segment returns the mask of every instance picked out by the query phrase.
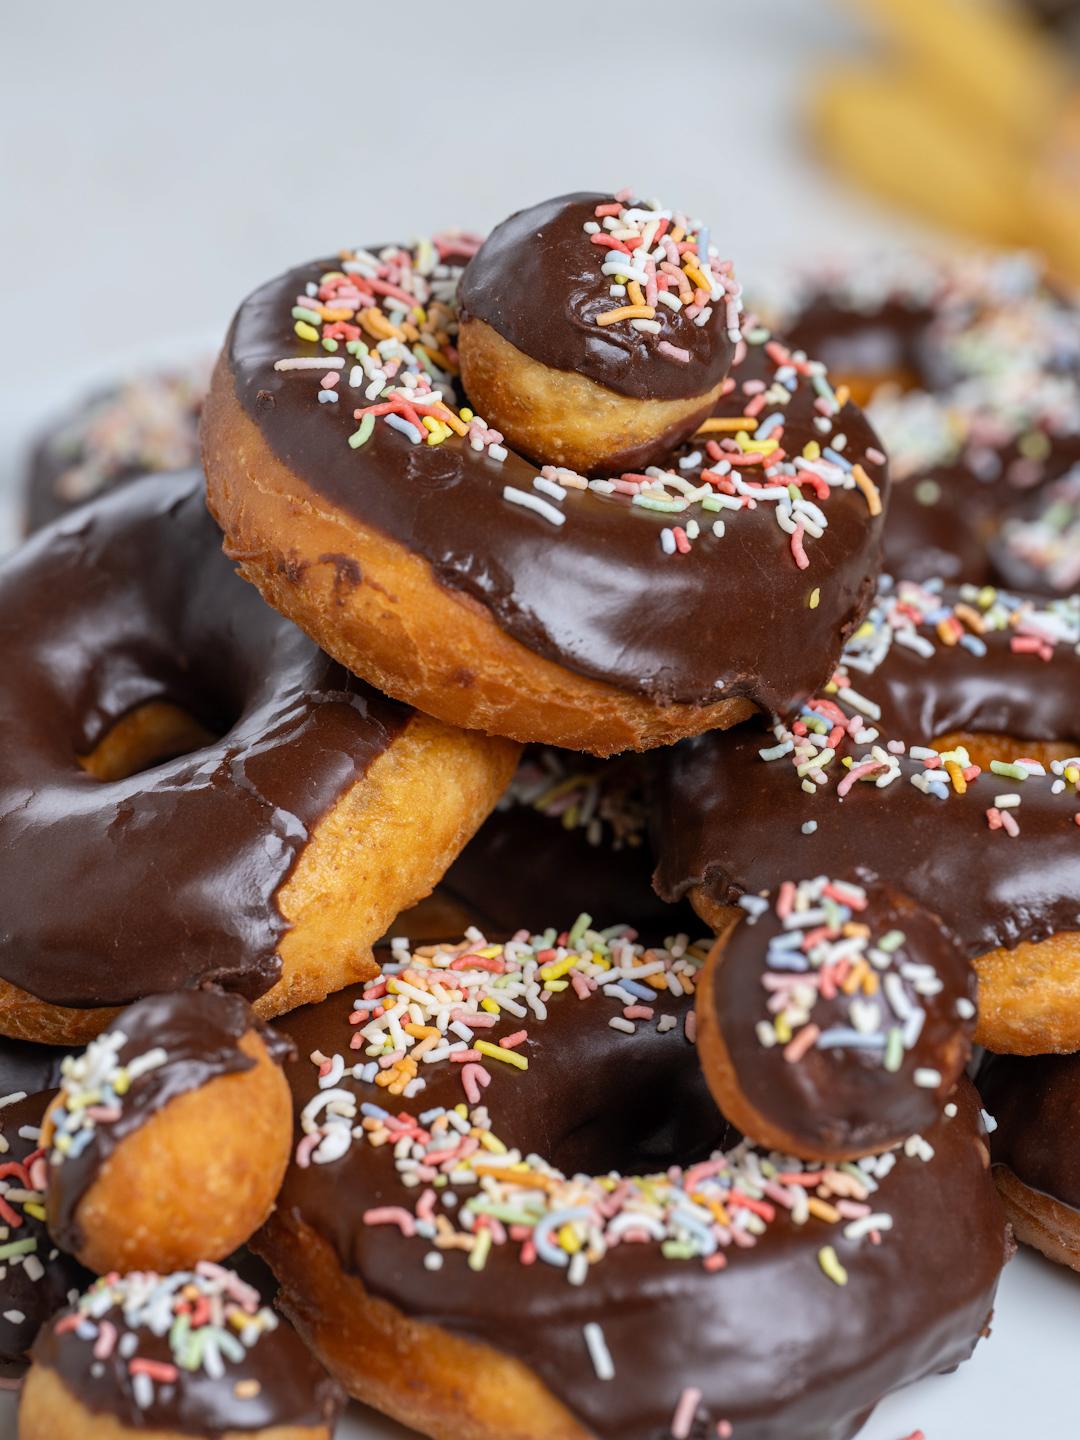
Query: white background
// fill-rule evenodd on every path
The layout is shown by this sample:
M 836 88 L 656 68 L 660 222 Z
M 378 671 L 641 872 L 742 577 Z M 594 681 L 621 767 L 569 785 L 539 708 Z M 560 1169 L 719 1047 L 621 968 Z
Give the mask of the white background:
M 87 382 L 221 336 L 239 299 L 264 278 L 301 259 L 349 244 L 399 239 L 455 224 L 483 229 L 521 205 L 567 189 L 632 186 L 706 217 L 750 288 L 770 287 L 788 266 L 913 239 L 917 229 L 855 197 L 818 167 L 803 121 L 805 96 L 830 57 L 867 44 L 843 13 L 820 0 L 702 0 L 682 8 L 624 0 L 618 5 L 549 0 L 538 6 L 459 0 L 453 6 L 188 0 L 183 6 L 98 2 L 7 6 L 0 21 L 0 317 L 0 538 L 10 534 L 21 452 L 35 428 Z M 1005 1274 L 994 1337 L 958 1375 L 929 1381 L 881 1406 L 863 1440 L 899 1440 L 919 1425 L 930 1440 L 1063 1439 L 1077 1434 L 1071 1372 L 1077 1319 L 1075 1278 L 1026 1255 Z M 345 1427 L 348 1437 L 400 1434 L 363 1417 Z M 1 1401 L 0 1440 L 15 1435 L 9 1402 Z

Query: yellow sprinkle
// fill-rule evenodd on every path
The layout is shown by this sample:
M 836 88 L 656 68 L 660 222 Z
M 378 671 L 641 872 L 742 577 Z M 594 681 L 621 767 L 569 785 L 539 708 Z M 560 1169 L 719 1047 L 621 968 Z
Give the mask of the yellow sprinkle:
M 474 1041 L 474 1048 L 483 1054 L 491 1058 L 500 1060 L 522 1070 L 528 1070 L 528 1061 L 526 1057 L 496 1044 L 483 1040 Z
M 1064 772 L 1064 778 L 1071 784 L 1075 784 L 1080 778 L 1080 768 L 1073 766 L 1068 766 Z
M 840 1213 L 831 1205 L 815 1196 L 811 1196 L 807 1201 L 809 1213 L 828 1224 L 837 1224 L 841 1218 Z
M 688 277 L 696 287 L 704 290 L 711 293 L 711 287 L 709 282 L 700 269 L 694 264 L 686 262 L 683 268 Z
M 486 1226 L 476 1233 L 473 1245 L 468 1256 L 468 1267 L 474 1271 L 481 1271 L 485 1267 L 492 1243 L 492 1231 Z
M 571 1224 L 566 1224 L 559 1229 L 558 1236 L 560 1246 L 569 1254 L 576 1254 L 581 1249 L 581 1240 Z
M 236 1398 L 244 1400 L 257 1398 L 261 1391 L 261 1385 L 259 1381 L 254 1379 L 245 1379 L 237 1382 L 233 1387 Z
M 835 1250 L 832 1246 L 824 1246 L 818 1253 L 818 1262 L 825 1275 L 836 1284 L 840 1286 L 846 1285 L 848 1278 L 847 1272 L 840 1262 Z
M 960 795 L 966 794 L 967 784 L 960 765 L 954 760 L 945 760 L 944 767 L 949 775 L 955 792 Z
M 553 992 L 560 992 L 566 990 L 569 986 L 569 981 L 563 979 L 547 982 L 546 988 Z
M 668 233 L 673 243 L 677 245 L 685 238 L 686 234 L 685 228 L 680 225 L 675 225 Z
M 844 994 L 849 996 L 853 995 L 860 987 L 864 973 L 868 968 L 865 961 L 861 959 L 852 965 L 842 984 L 841 988 Z
M 560 978 L 567 974 L 574 964 L 577 958 L 576 956 L 569 956 L 541 968 L 540 975 L 541 979 L 545 981 Z
M 882 514 L 882 504 L 878 488 L 860 464 L 856 463 L 852 467 L 851 473 L 857 487 L 865 497 L 869 512 L 872 517 Z
M 294 331 L 300 339 L 315 342 L 319 340 L 319 331 L 309 323 L 304 321 L 297 321 L 294 326 Z
M 721 432 L 728 433 L 743 430 L 748 431 L 756 429 L 758 422 L 756 418 L 745 416 L 727 418 L 713 417 L 703 422 L 694 434 L 704 434 Z
M 472 421 L 475 418 L 474 413 L 469 407 L 461 407 L 459 412 L 461 419 L 467 423 Z
M 490 945 L 488 946 L 471 952 L 483 959 L 498 958 L 502 952 L 502 947 L 498 945 Z
M 944 621 L 939 621 L 935 627 L 939 638 L 944 645 L 951 646 L 955 646 L 958 642 L 959 637 L 951 624 L 948 624 Z
M 809 600 L 809 608 L 814 609 L 818 608 L 820 601 L 820 587 L 815 587 L 811 593 Z
M 494 1135 L 487 1131 L 478 1132 L 478 1138 L 482 1147 L 489 1152 L 498 1155 L 504 1155 L 508 1153 L 506 1145 Z
M 815 440 L 811 440 L 805 445 L 802 453 L 804 458 L 811 460 L 816 460 L 820 458 L 821 454 L 821 448 L 819 443 Z
M 596 316 L 595 320 L 598 325 L 604 327 L 625 320 L 638 318 L 651 319 L 656 315 L 653 307 L 646 305 L 629 305 L 614 309 Z
M 492 1014 L 497 1014 L 501 1013 L 501 1008 L 494 999 L 487 997 L 481 1003 L 481 1008 Z
M 41 1222 L 45 1222 L 46 1218 L 46 1212 L 44 1206 L 37 1202 L 32 1202 L 28 1201 L 23 1203 L 23 1208 L 25 1212 Z
M 633 305 L 640 307 L 645 306 L 646 302 L 639 283 L 635 280 L 631 280 L 627 287 L 628 295 Z
M 836 388 L 835 395 L 839 407 L 842 408 L 846 405 L 851 397 L 850 385 L 842 384 Z

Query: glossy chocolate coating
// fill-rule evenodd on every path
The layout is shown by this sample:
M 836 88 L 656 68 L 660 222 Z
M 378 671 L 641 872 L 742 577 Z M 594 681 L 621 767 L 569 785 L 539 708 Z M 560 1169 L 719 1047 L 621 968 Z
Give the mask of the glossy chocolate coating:
M 906 756 L 898 757 L 901 777 L 884 788 L 859 783 L 839 802 L 832 782 L 816 794 L 806 793 L 788 761 L 763 762 L 757 752 L 776 743 L 765 723 L 752 722 L 726 734 L 694 738 L 668 752 L 656 819 L 656 846 L 660 859 L 654 881 L 661 896 L 674 901 L 698 885 L 714 904 L 733 904 L 739 895 L 771 889 L 797 866 L 801 874 L 837 873 L 896 885 L 948 924 L 970 958 L 1080 927 L 1080 829 L 1075 825 L 1076 797 L 1069 789 L 1052 795 L 1049 780 L 1019 782 L 984 770 L 966 789 L 941 801 L 919 794 L 908 781 L 924 767 Z M 1011 653 L 1009 631 L 985 635 L 989 653 L 980 658 L 961 646 L 938 647 L 928 660 L 897 643 L 874 674 L 851 673 L 854 686 L 882 709 L 881 737 L 930 746 L 936 737 L 960 730 L 1010 735 L 1022 741 L 1076 740 L 1080 654 L 1060 643 L 1049 660 Z M 1002 792 L 1021 789 L 1020 835 L 1013 840 L 989 831 L 986 812 Z M 845 739 L 843 754 L 861 752 Z
M 660 334 L 644 334 L 625 322 L 601 327 L 595 317 L 630 302 L 610 296 L 612 277 L 602 274 L 602 265 L 613 253 L 593 244 L 583 225 L 596 220 L 595 207 L 612 202 L 611 194 L 580 192 L 556 197 L 515 213 L 493 230 L 466 267 L 459 289 L 462 317 L 484 322 L 523 353 L 547 367 L 580 375 L 631 398 L 673 400 L 705 395 L 726 376 L 733 357 L 723 302 L 715 305 L 709 322 L 703 327 L 664 306 L 655 307 Z M 689 363 L 674 362 L 657 353 L 656 346 L 664 340 L 691 353 Z
M 881 1245 L 857 1247 L 836 1228 L 798 1227 L 779 1217 L 756 1247 L 730 1253 L 727 1268 L 711 1275 L 697 1262 L 664 1260 L 655 1244 L 620 1245 L 592 1267 L 584 1285 L 570 1285 L 565 1272 L 541 1263 L 524 1269 L 513 1246 L 493 1246 L 482 1274 L 470 1270 L 463 1255 L 446 1251 L 443 1269 L 434 1275 L 422 1265 L 425 1243 L 361 1219 L 368 1206 L 414 1203 L 395 1175 L 391 1149 L 357 1144 L 338 1163 L 289 1168 L 280 1203 L 331 1244 L 345 1271 L 409 1315 L 522 1359 L 592 1435 L 618 1440 L 657 1440 L 669 1434 L 675 1405 L 686 1386 L 701 1389 L 702 1436 L 726 1418 L 742 1440 L 849 1440 L 882 1394 L 921 1375 L 953 1366 L 967 1358 L 987 1321 L 1006 1248 L 1003 1218 L 987 1173 L 972 1094 L 967 1084 L 958 1095 L 960 1115 L 932 1131 L 933 1161 L 900 1160 L 875 1197 L 896 1223 Z M 699 1063 L 679 1024 L 664 1035 L 648 1024 L 631 1037 L 612 1031 L 605 1022 L 618 1008 L 599 996 L 582 1003 L 569 991 L 550 1002 L 547 1022 L 530 1027 L 527 1074 L 496 1064 L 484 1098 L 494 1129 L 509 1145 L 540 1152 L 567 1173 L 642 1173 L 698 1158 L 733 1137 L 707 1095 Z M 333 997 L 322 1004 L 292 1013 L 283 1023 L 302 1055 L 348 1049 L 350 999 Z M 462 1099 L 457 1067 L 445 1062 L 424 1067 L 427 1089 L 407 1106 L 417 1113 Z M 616 1368 L 613 1382 L 598 1381 L 581 1332 L 589 1321 L 600 1324 Z M 821 1275 L 816 1250 L 831 1242 L 853 1278 L 843 1291 Z M 297 1111 L 316 1092 L 316 1069 L 304 1058 L 289 1067 Z M 659 998 L 659 1011 L 685 1014 L 688 1002 Z M 382 1100 L 384 1092 L 347 1079 L 363 1099 Z
M 821 359 L 836 376 L 847 379 L 855 376 L 897 380 L 903 384 L 942 379 L 940 366 L 935 364 L 929 341 L 937 312 L 922 296 L 888 296 L 872 309 L 848 305 L 829 293 L 813 295 L 785 327 L 790 343 Z
M 252 999 L 272 987 L 281 969 L 276 947 L 287 926 L 274 900 L 319 820 L 386 748 L 410 714 L 347 674 L 236 576 L 204 505 L 201 474 L 136 482 L 46 529 L 0 565 L 0 647 L 5 659 L 0 706 L 5 742 L 0 755 L 0 890 L 5 921 L 0 936 L 0 976 L 50 1004 L 87 1007 L 125 1004 L 141 996 L 213 980 Z M 221 740 L 121 781 L 100 782 L 77 765 L 122 717 L 147 702 L 164 698 L 191 712 Z
M 225 1362 L 220 1377 L 209 1375 L 204 1367 L 182 1371 L 176 1383 L 154 1383 L 152 1403 L 139 1405 L 120 1343 L 104 1362 L 95 1361 L 92 1345 L 73 1331 L 57 1334 L 55 1323 L 43 1328 L 32 1350 L 33 1363 L 53 1371 L 76 1402 L 95 1415 L 111 1416 L 137 1434 L 147 1430 L 181 1433 L 211 1440 L 226 1433 L 258 1431 L 271 1427 L 331 1428 L 343 1405 L 343 1394 L 286 1322 L 262 1334 L 239 1362 Z M 168 1334 L 158 1336 L 146 1328 L 130 1329 L 121 1306 L 112 1306 L 100 1318 L 115 1326 L 120 1336 L 137 1336 L 136 1356 L 168 1365 L 174 1362 Z M 255 1381 L 257 1394 L 235 1388 Z
M 868 926 L 875 940 L 895 929 L 904 933 L 903 955 L 914 964 L 932 966 L 942 987 L 937 996 L 921 998 L 908 981 L 900 981 L 908 1003 L 924 1011 L 926 1018 L 915 1046 L 906 1050 L 896 1071 L 884 1068 L 881 1050 L 841 1047 L 822 1050 L 812 1046 L 798 1061 L 787 1061 L 783 1046 L 763 1047 L 755 1028 L 767 1015 L 768 992 L 763 986 L 769 942 L 786 933 L 773 905 L 756 920 L 742 919 L 728 938 L 703 1003 L 710 1003 L 740 1089 L 747 1102 L 773 1126 L 798 1139 L 812 1154 L 814 1145 L 870 1151 L 932 1127 L 940 1114 L 942 1087 L 921 1088 L 914 1083 L 915 1070 L 927 1068 L 959 1074 L 969 1051 L 975 1016 L 974 1003 L 966 1020 L 958 1018 L 957 1001 L 975 999 L 975 978 L 964 954 L 939 920 L 898 891 L 876 884 L 867 889 L 867 908 L 853 914 L 854 924 Z M 818 995 L 810 1019 L 823 1031 L 849 1025 L 850 998 L 841 990 L 830 996 Z
M 88 397 L 76 410 L 57 420 L 36 444 L 29 459 L 25 498 L 25 533 L 34 532 L 92 498 L 147 474 L 185 469 L 197 463 L 199 454 L 198 427 L 202 399 L 208 379 L 208 366 L 195 366 L 172 373 L 145 373 Z
M 501 629 L 536 653 L 577 673 L 662 702 L 710 703 L 724 696 L 742 696 L 784 714 L 822 680 L 845 635 L 865 610 L 879 556 L 881 520 L 872 520 L 857 489 L 837 489 L 821 504 L 829 523 L 821 539 L 808 543 L 810 567 L 800 572 L 769 504 L 728 516 L 724 538 L 714 537 L 709 514 L 689 555 L 664 556 L 659 535 L 673 517 L 633 505 L 627 495 L 570 490 L 561 505 L 567 519 L 560 527 L 502 498 L 505 485 L 531 492 L 537 469 L 512 452 L 502 465 L 455 438 L 435 447 L 414 444 L 382 422 L 357 451 L 346 443 L 355 426 L 352 404 L 318 404 L 309 372 L 275 372 L 278 358 L 317 353 L 314 344 L 296 340 L 290 312 L 297 295 L 339 262 L 324 259 L 298 268 L 260 288 L 242 304 L 225 343 L 238 400 L 277 457 L 331 506 L 423 557 L 438 582 L 483 603 Z M 803 380 L 785 410 L 785 452 L 796 456 L 811 439 L 826 444 L 830 437 L 814 425 L 816 392 Z M 877 485 L 886 488 L 885 468 L 864 458 L 877 441 L 862 412 L 849 404 L 835 416 L 831 433 L 846 433 L 850 459 L 861 459 Z M 717 413 L 737 417 L 746 406 L 742 383 L 772 379 L 777 368 L 760 344 L 750 346 Z M 679 473 L 694 481 L 701 463 Z M 820 604 L 808 608 L 813 589 L 820 588 Z M 343 573 L 342 585 L 361 583 Z
M 77 1251 L 83 1239 L 77 1217 L 79 1205 L 118 1146 L 178 1096 L 198 1089 L 220 1076 L 250 1071 L 255 1062 L 238 1044 L 249 1031 L 258 1035 L 273 1060 L 282 1063 L 291 1052 L 290 1043 L 260 1022 L 242 996 L 211 990 L 189 990 L 145 998 L 124 1011 L 111 1028 L 127 1037 L 117 1053 L 117 1064 L 126 1066 L 150 1050 L 163 1049 L 167 1057 L 165 1063 L 136 1077 L 120 1101 L 121 1118 L 94 1126 L 90 1140 L 75 1153 L 50 1164 L 49 1217 L 51 1233 L 66 1250 Z
M 92 1278 L 74 1258 L 59 1251 L 48 1233 L 45 1222 L 17 1204 L 13 1207 L 22 1224 L 10 1228 L 9 1240 L 36 1240 L 34 1255 L 45 1269 L 39 1279 L 32 1279 L 22 1260 L 0 1261 L 0 1380 L 16 1380 L 26 1368 L 28 1352 L 41 1326 Z M 19 1135 L 22 1128 L 39 1129 L 59 1076 L 59 1065 L 66 1051 L 0 1038 L 0 1098 L 26 1091 L 25 1098 L 0 1108 L 0 1131 L 8 1147 L 0 1159 L 0 1168 L 12 1162 L 22 1162 L 39 1151 L 38 1141 Z M 8 1184 L 21 1189 L 19 1175 L 6 1176 Z
M 1052 1055 L 1028 1057 L 988 1055 L 977 1078 L 987 1111 L 998 1123 L 990 1138 L 993 1163 L 1007 1166 L 1021 1183 L 1080 1212 L 1080 1055 Z

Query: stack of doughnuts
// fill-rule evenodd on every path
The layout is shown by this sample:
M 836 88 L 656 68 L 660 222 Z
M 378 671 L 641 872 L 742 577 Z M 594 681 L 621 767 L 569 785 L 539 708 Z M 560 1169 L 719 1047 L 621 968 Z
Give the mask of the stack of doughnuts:
M 1073 1263 L 1080 1193 L 1055 1145 L 1069 1080 L 1033 1057 L 1079 1049 L 1080 601 L 1070 596 L 1076 374 L 1064 298 L 1022 268 L 975 268 L 960 283 L 919 262 L 897 267 L 879 304 L 826 285 L 776 330 L 746 309 L 735 270 L 703 220 L 624 191 L 567 194 L 514 213 L 485 239 L 458 232 L 337 251 L 260 285 L 237 309 L 201 408 L 201 467 L 165 444 L 143 464 L 84 459 L 54 493 L 64 510 L 0 565 L 6 744 L 0 757 L 0 1067 L 9 1073 L 0 1174 L 0 1359 L 14 1382 L 25 1368 L 20 1435 L 328 1437 L 347 1393 L 435 1440 L 849 1439 L 891 1390 L 962 1363 L 987 1331 L 1013 1234 Z M 889 547 L 892 436 L 904 488 L 934 478 L 979 549 L 954 545 L 955 572 L 880 574 Z M 986 1065 L 982 1101 L 965 1074 L 976 1042 L 1024 1059 Z M 1007 563 L 1032 581 L 1024 595 L 998 587 Z

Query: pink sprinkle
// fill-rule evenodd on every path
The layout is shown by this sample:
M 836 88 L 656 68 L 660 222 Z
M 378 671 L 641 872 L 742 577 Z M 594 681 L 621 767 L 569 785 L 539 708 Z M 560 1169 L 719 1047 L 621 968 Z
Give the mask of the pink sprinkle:
M 864 776 L 882 768 L 880 762 L 872 760 L 852 768 L 840 781 L 837 786 L 837 793 L 840 798 L 844 798 L 856 782 Z
M 1000 811 L 997 807 L 989 807 L 986 812 L 988 823 L 991 830 L 1002 829 L 1002 815 Z
M 1053 648 L 1043 640 L 1036 636 L 1028 636 L 1016 635 L 1011 638 L 1010 647 L 1013 653 L 1026 654 L 1035 654 L 1045 661 L 1051 661 L 1053 654 Z
M 340 377 L 337 371 L 331 371 L 322 377 L 322 387 L 330 389 L 337 385 Z
M 692 1010 L 687 1012 L 685 1019 L 685 1036 L 687 1041 L 691 1044 L 696 1044 L 696 1035 L 697 1021 L 696 1012 Z
M 416 1218 L 422 1221 L 429 1221 L 433 1219 L 433 1214 L 436 1202 L 436 1193 L 433 1189 L 429 1188 L 424 1191 L 416 1205 Z
M 299 1168 L 309 1168 L 311 1161 L 311 1154 L 321 1141 L 321 1134 L 313 1133 L 304 1136 L 297 1145 L 296 1154 L 296 1162 Z
M 792 554 L 799 569 L 806 569 L 810 565 L 803 543 L 803 536 L 805 532 L 804 524 L 799 522 L 790 537 L 790 543 Z
M 461 1074 L 462 1082 L 468 1102 L 472 1105 L 479 1105 L 481 1097 L 481 1091 L 490 1084 L 491 1077 L 488 1071 L 481 1065 L 477 1063 L 464 1064 Z
M 651 1020 L 654 1015 L 654 1008 L 646 1005 L 631 1005 L 624 1007 L 623 1012 L 624 1018 L 631 1020 Z
M 404 1236 L 411 1237 L 415 1235 L 416 1228 L 415 1217 L 403 1207 L 397 1206 L 388 1206 L 370 1209 L 363 1213 L 362 1218 L 365 1224 L 373 1226 L 388 1224 L 397 1225 Z
M 1018 837 L 1019 831 L 1019 825 L 1010 811 L 1007 809 L 1000 812 L 1001 823 L 1008 835 L 1012 838 Z
M 497 1042 L 503 1049 L 513 1049 L 522 1043 L 528 1038 L 528 1034 L 527 1030 L 521 1030 L 503 1038 Z
M 725 1268 L 727 1264 L 727 1256 L 721 1251 L 717 1251 L 703 1260 L 703 1268 L 710 1273 L 715 1273 Z
M 115 1325 L 107 1320 L 101 1320 L 99 1334 L 93 1348 L 93 1355 L 96 1360 L 103 1361 L 110 1357 L 114 1349 L 117 1337 L 117 1331 Z
M 474 1049 L 467 1049 L 460 1051 L 455 1051 L 449 1057 L 452 1062 L 460 1064 L 465 1064 L 482 1061 L 482 1053 Z
M 168 1363 L 140 1357 L 135 1357 L 129 1361 L 129 1371 L 132 1375 L 145 1374 L 152 1380 L 164 1384 L 173 1384 L 177 1379 L 180 1373 L 176 1367 Z
M 687 1440 L 701 1399 L 701 1390 L 688 1386 L 682 1393 L 676 1407 L 671 1424 L 671 1434 L 674 1440 Z
M 570 977 L 571 984 L 579 999 L 585 1000 L 589 998 L 592 993 L 586 977 L 577 971 L 572 971 Z M 1080 816 L 1077 817 L 1078 824 L 1080 824 Z
M 659 342 L 656 348 L 658 352 L 679 363 L 688 364 L 690 360 L 690 353 L 686 348 L 674 346 L 669 342 L 665 340 Z
M 730 1440 L 733 1435 L 733 1428 L 730 1422 L 726 1420 L 721 1420 L 717 1425 L 717 1434 L 718 1440 Z
M 816 1042 L 820 1034 L 820 1029 L 816 1024 L 810 1023 L 803 1027 L 784 1049 L 783 1053 L 785 1061 L 792 1063 L 798 1063 Z
M 691 545 L 684 528 L 679 526 L 675 526 L 672 531 L 677 551 L 682 554 L 690 553 Z
M 603 218 L 609 216 L 618 216 L 622 208 L 621 203 L 618 203 L 618 196 L 615 201 L 597 205 L 594 210 L 594 214 L 596 218 Z
M 624 205 L 628 201 L 633 197 L 633 190 L 629 187 L 624 187 L 615 193 L 615 200 L 619 202 L 620 206 Z
M 491 1028 L 498 1024 L 499 1020 L 497 1016 L 484 1013 L 478 1014 L 460 1008 L 452 1011 L 451 1016 L 452 1020 L 463 1023 L 471 1029 L 482 1028 Z

